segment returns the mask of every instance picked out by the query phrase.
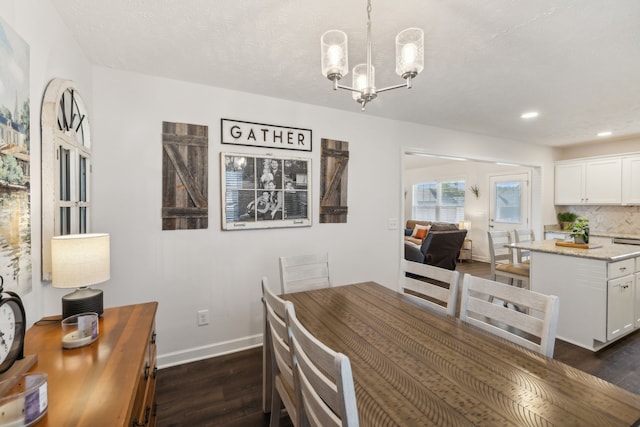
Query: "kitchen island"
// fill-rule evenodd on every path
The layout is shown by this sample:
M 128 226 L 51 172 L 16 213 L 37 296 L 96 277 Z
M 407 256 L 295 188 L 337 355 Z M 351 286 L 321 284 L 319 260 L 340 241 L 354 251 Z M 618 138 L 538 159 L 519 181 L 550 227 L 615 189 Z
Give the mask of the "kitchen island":
M 530 251 L 530 287 L 532 291 L 559 296 L 560 302 L 557 337 L 568 342 L 593 351 L 597 351 L 623 336 L 640 328 L 640 246 L 606 243 L 590 249 L 556 246 L 556 239 L 514 244 L 513 247 Z

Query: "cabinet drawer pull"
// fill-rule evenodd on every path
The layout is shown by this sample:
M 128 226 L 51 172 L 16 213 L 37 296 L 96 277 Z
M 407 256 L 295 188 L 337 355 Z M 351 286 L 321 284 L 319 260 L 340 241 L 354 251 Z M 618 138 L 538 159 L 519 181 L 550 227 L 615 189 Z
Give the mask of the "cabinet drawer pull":
M 148 380 L 150 372 L 150 365 L 148 363 L 145 365 L 144 374 L 144 379 L 147 380 Z
M 155 331 L 154 331 L 152 335 L 151 342 L 151 344 L 155 345 L 156 343 L 156 339 L 157 335 Z
M 626 271 L 627 267 L 621 267 L 618 269 L 622 272 Z
M 157 374 L 158 370 L 157 366 L 154 366 L 153 373 L 153 379 L 156 379 L 157 378 Z

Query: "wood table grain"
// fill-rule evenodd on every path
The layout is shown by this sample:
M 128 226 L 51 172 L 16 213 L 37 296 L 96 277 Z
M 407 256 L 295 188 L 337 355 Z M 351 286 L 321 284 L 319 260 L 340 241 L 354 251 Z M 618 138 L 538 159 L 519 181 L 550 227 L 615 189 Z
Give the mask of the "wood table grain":
M 312 333 L 332 348 L 349 356 L 352 366 L 361 426 L 455 426 L 459 425 L 492 426 L 627 426 L 637 424 L 640 419 L 640 396 L 586 373 L 488 334 L 459 320 L 430 310 L 411 298 L 372 282 L 283 295 L 293 302 L 299 319 Z
M 35 354 L 39 357 L 32 371 L 46 373 L 48 377 L 48 411 L 42 420 L 37 423 L 36 427 L 53 426 L 127 426 L 133 417 L 134 401 L 139 388 L 141 367 L 144 363 L 149 335 L 152 331 L 158 304 L 153 302 L 105 309 L 99 321 L 99 337 L 93 344 L 74 349 L 63 349 L 61 344 L 62 332 L 59 316 L 40 320 L 26 332 L 25 354 Z

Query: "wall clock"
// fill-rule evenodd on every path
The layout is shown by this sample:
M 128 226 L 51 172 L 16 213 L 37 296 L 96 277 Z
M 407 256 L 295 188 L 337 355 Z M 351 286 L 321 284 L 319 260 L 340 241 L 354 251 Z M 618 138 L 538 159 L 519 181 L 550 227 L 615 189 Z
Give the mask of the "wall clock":
M 16 293 L 3 290 L 3 279 L 0 275 L 0 373 L 3 373 L 13 366 L 15 361 L 24 357 L 25 317 L 24 307 L 20 298 Z
M 66 79 L 57 78 L 50 81 L 45 90 L 43 99 L 41 120 L 42 138 L 42 280 L 51 280 L 51 262 L 50 241 L 52 237 L 60 235 L 86 233 L 89 229 L 89 222 L 91 159 L 91 137 L 88 113 L 84 100 L 74 82 Z

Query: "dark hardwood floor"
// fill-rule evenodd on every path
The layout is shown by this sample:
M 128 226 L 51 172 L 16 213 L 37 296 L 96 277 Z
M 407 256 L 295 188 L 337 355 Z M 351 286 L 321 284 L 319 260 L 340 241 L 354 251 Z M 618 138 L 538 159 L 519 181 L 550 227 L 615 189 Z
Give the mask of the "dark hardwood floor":
M 262 368 L 262 347 L 169 368 L 159 371 L 157 391 L 158 415 L 158 427 L 176 426 L 267 426 L 270 417 L 263 415 L 261 406 Z M 640 332 L 636 331 L 602 350 L 595 353 L 559 340 L 556 341 L 554 358 L 617 385 L 634 393 L 640 394 L 640 370 L 637 366 L 640 355 Z M 489 272 L 488 264 L 480 262 L 465 262 L 458 265 L 458 271 L 488 278 Z M 292 425 L 286 415 L 281 420 L 281 425 L 287 427 Z

